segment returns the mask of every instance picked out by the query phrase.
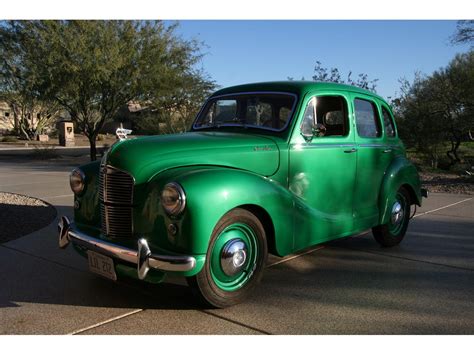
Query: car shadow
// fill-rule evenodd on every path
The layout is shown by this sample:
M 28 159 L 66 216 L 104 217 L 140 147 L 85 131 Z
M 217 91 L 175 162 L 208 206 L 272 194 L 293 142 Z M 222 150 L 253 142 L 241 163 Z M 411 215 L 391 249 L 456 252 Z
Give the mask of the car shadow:
M 57 214 L 56 209 L 51 205 L 42 201 L 35 202 L 36 198 L 24 196 L 14 193 L 3 193 L 0 191 L 3 200 L 0 204 L 0 244 L 25 236 L 37 230 L 49 225 L 55 218 Z

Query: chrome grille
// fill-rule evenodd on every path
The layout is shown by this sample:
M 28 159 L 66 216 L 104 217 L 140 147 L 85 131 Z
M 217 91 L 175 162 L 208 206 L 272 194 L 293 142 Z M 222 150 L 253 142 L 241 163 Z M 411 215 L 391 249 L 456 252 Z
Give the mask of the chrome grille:
M 99 178 L 99 192 L 101 212 L 101 224 L 102 232 L 111 238 L 124 238 L 132 236 L 133 230 L 132 208 L 134 180 L 130 174 L 109 166 L 102 166 Z

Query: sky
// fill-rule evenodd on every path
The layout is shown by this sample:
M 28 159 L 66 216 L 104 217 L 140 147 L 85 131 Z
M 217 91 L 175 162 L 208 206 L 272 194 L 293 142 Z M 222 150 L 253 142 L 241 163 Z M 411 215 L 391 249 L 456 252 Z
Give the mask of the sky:
M 377 83 L 377 93 L 383 97 L 395 97 L 400 87 L 398 80 L 403 77 L 411 80 L 417 70 L 428 75 L 441 67 L 446 66 L 456 53 L 464 52 L 470 49 L 468 45 L 450 45 L 449 38 L 456 30 L 456 21 L 436 21 L 432 20 L 412 21 L 376 21 L 282 20 L 230 21 L 182 20 L 176 32 L 185 39 L 196 39 L 205 43 L 203 50 L 205 54 L 200 65 L 218 84 L 223 87 L 252 82 L 279 80 L 285 80 L 289 77 L 299 80 L 303 77 L 307 80 L 311 80 L 315 64 L 318 59 L 325 67 L 337 67 L 345 78 L 350 70 L 354 79 L 360 73 L 367 73 L 370 79 L 379 79 Z

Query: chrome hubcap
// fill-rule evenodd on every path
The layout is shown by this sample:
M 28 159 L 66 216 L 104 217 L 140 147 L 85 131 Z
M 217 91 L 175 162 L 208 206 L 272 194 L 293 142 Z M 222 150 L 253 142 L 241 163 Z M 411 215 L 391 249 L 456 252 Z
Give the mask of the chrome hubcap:
M 392 208 L 391 217 L 391 222 L 393 225 L 397 225 L 402 221 L 404 216 L 404 212 L 401 204 L 397 201 L 398 202 L 395 202 Z
M 245 243 L 238 239 L 232 239 L 225 244 L 222 250 L 221 259 L 221 264 L 222 270 L 226 275 L 231 276 L 236 274 L 241 271 L 247 259 L 247 249 Z

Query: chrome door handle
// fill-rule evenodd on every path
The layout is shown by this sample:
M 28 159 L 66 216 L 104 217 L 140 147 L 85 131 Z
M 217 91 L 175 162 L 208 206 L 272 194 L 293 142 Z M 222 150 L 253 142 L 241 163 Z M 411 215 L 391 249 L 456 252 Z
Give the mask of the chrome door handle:
M 344 150 L 344 153 L 353 153 L 357 151 L 357 149 L 355 148 L 353 148 L 349 150 Z
M 387 149 L 383 150 L 383 153 L 391 153 L 392 151 L 392 149 Z

